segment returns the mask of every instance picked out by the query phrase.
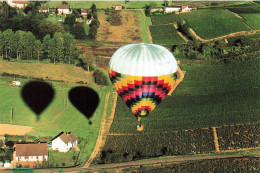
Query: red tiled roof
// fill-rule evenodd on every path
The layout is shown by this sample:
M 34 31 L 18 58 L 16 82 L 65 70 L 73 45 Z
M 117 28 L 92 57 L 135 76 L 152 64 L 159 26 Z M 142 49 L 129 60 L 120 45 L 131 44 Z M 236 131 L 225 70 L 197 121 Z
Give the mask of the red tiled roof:
M 27 4 L 29 3 L 25 0 L 24 1 L 20 0 L 22 1 L 12 1 L 12 3 L 17 4 Z
M 16 144 L 15 151 L 16 149 L 16 156 L 39 156 L 48 155 L 47 147 L 47 143 L 42 143 L 40 144 Z
M 87 13 L 87 9 L 81 9 L 81 13 Z

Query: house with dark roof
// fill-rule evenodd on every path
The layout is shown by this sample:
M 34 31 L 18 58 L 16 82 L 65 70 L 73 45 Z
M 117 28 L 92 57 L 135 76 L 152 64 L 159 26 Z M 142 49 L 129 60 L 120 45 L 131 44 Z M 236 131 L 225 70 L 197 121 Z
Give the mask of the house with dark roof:
M 39 11 L 39 12 L 46 13 L 50 12 L 49 11 L 49 7 L 45 6 L 39 6 L 37 7 Z
M 48 154 L 47 147 L 47 143 L 40 143 L 38 144 L 16 144 L 15 149 L 16 161 L 21 162 L 35 162 L 39 161 L 48 160 Z
M 61 152 L 66 152 L 70 150 L 72 148 L 76 146 L 77 146 L 78 142 L 78 140 L 76 136 L 74 134 L 70 133 L 65 133 L 63 132 L 61 133 L 52 140 L 52 148 L 53 150 L 57 150 Z

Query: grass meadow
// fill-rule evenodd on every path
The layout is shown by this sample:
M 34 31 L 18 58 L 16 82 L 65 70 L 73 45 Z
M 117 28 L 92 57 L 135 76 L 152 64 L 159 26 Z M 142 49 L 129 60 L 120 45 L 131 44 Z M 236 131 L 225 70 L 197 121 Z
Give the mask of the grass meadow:
M 255 30 L 260 30 L 260 13 L 248 13 L 246 14 L 240 14 L 243 18 L 245 20 L 245 24 L 246 23 Z
M 230 64 L 203 65 L 201 64 L 188 65 L 182 64 L 181 67 L 183 70 L 187 71 L 184 80 L 173 93 L 172 96 L 167 96 L 148 117 L 143 118 L 144 130 L 142 133 L 149 133 L 164 132 L 176 130 L 199 128 L 244 123 L 257 122 L 260 120 L 259 107 L 259 99 L 260 93 L 258 87 L 260 83 L 259 76 L 259 60 L 255 60 L 247 62 Z M 124 103 L 120 97 L 118 100 L 114 123 L 112 124 L 111 133 L 137 133 L 136 129 L 137 121 L 135 117 Z
M 12 81 L 13 78 L 1 76 L 0 81 L 0 123 L 9 124 L 10 122 L 10 108 L 13 107 L 14 109 L 13 124 L 31 126 L 35 129 L 33 130 L 35 131 L 27 133 L 27 135 L 40 136 L 54 136 L 58 135 L 61 131 L 74 133 L 77 137 L 81 137 L 86 139 L 87 143 L 82 154 L 81 158 L 87 159 L 90 155 L 95 145 L 99 130 L 100 124 L 101 119 L 104 108 L 105 96 L 108 91 L 112 89 L 110 87 L 86 86 L 94 89 L 98 93 L 100 101 L 96 110 L 92 117 L 88 120 L 84 115 L 77 110 L 68 99 L 68 94 L 71 89 L 77 86 L 82 86 L 75 84 L 60 82 L 48 82 L 53 88 L 55 92 L 54 97 L 52 101 L 48 106 L 40 115 L 38 122 L 36 115 L 27 105 L 23 100 L 21 93 L 22 87 L 17 87 L 8 85 L 6 81 Z M 21 81 L 23 85 L 30 80 L 26 79 L 21 79 L 17 76 L 17 80 Z M 89 120 L 92 122 L 92 125 L 89 124 Z

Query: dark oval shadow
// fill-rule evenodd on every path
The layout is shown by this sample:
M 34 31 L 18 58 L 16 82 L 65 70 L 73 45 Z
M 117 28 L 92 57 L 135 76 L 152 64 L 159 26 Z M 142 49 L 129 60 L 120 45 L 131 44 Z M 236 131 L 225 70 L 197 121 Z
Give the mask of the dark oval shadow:
M 21 94 L 24 101 L 31 109 L 37 116 L 37 120 L 39 120 L 39 117 L 43 110 L 50 104 L 53 99 L 55 94 L 54 90 L 51 85 L 50 85 L 47 83 L 39 81 L 34 81 L 27 83 L 22 89 Z
M 78 87 L 72 88 L 69 92 L 69 99 L 74 106 L 89 120 L 92 117 L 99 103 L 99 97 L 97 93 L 92 89 L 88 87 L 80 86 Z M 89 124 L 93 124 L 91 123 L 93 122 L 89 121 Z

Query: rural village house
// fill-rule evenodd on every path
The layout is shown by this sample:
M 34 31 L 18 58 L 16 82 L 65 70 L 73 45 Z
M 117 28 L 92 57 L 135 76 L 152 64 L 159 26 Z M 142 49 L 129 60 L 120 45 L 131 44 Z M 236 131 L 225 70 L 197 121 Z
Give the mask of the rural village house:
M 87 16 L 87 9 L 81 9 L 81 15 L 83 16 Z
M 58 13 L 59 15 L 64 14 L 71 14 L 70 10 L 69 9 L 70 6 L 68 5 L 57 5 L 56 7 L 58 11 Z
M 118 4 L 116 4 L 111 7 L 115 10 L 122 10 L 122 5 Z
M 43 159 L 48 160 L 48 154 L 47 147 L 47 143 L 41 143 L 39 144 L 16 144 L 15 150 L 16 154 L 16 161 L 21 162 L 25 161 L 32 162 L 42 161 L 45 160 Z
M 61 152 L 65 152 L 69 151 L 71 147 L 77 146 L 78 142 L 78 140 L 76 136 L 74 134 L 70 133 L 65 133 L 63 132 L 61 133 L 52 140 L 52 148 L 53 150 L 57 150 Z
M 188 12 L 192 11 L 192 8 L 188 6 L 168 6 L 166 7 L 165 8 L 165 13 L 182 12 Z
M 27 6 L 28 3 L 27 0 L 16 1 L 12 0 L 8 0 L 7 2 L 11 7 L 24 8 L 26 6 Z
M 50 12 L 49 11 L 49 7 L 45 6 L 39 6 L 37 7 L 39 11 L 39 12 L 46 13 Z

